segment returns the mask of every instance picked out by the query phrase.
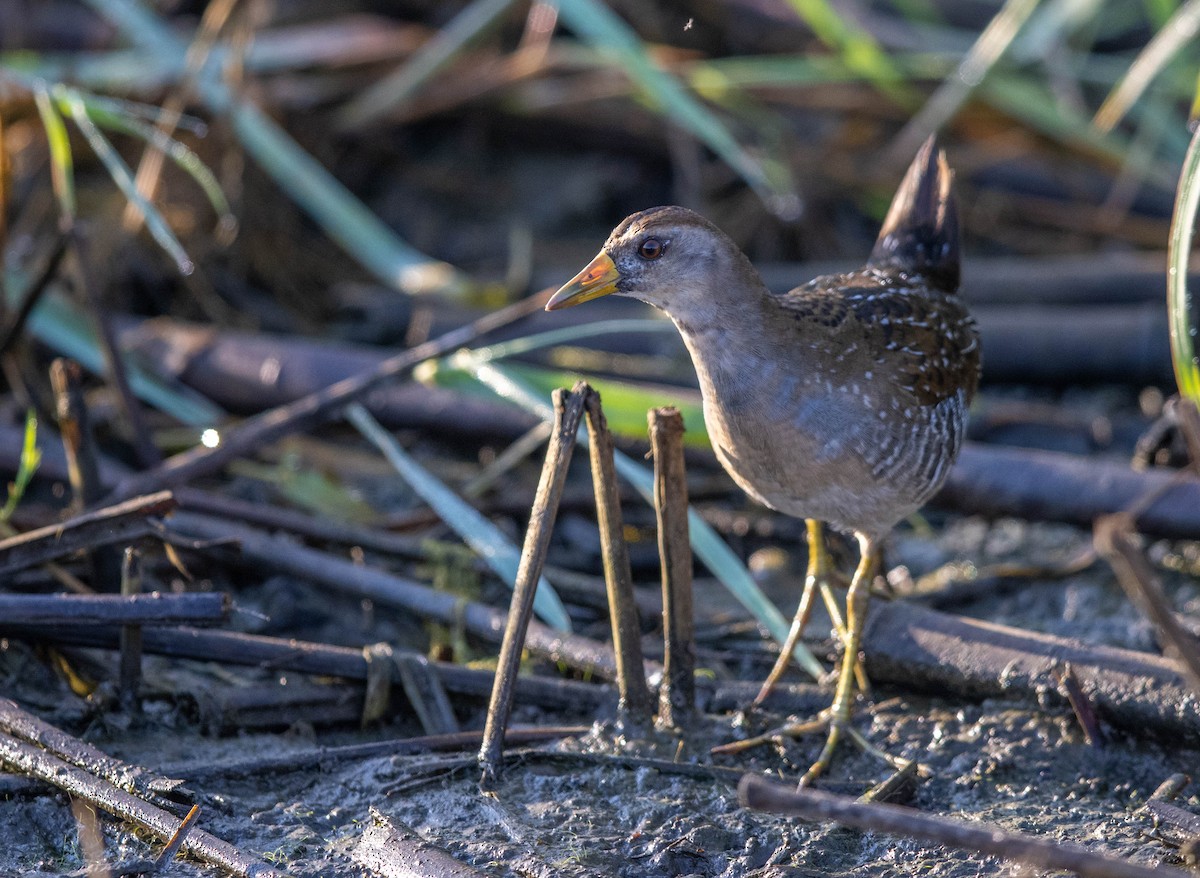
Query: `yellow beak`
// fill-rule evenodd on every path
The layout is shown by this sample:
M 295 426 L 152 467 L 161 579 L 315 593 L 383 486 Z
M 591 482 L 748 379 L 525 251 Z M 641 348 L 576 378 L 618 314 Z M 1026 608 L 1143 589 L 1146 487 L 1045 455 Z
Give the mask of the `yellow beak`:
M 569 307 L 616 292 L 616 286 L 620 276 L 615 264 L 607 254 L 601 252 L 578 274 L 555 293 L 544 308 L 548 311 Z

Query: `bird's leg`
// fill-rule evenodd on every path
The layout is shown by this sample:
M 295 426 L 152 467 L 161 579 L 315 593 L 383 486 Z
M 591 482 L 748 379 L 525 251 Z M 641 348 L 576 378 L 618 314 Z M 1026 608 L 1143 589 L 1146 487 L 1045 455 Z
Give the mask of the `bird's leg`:
M 806 578 L 800 602 L 788 634 L 775 664 L 754 700 L 752 706 L 757 707 L 769 696 L 787 668 L 793 653 L 807 625 L 813 607 L 817 586 L 821 588 L 823 593 L 828 590 L 828 579 L 832 564 L 824 545 L 821 522 L 806 518 L 808 555 Z
M 857 533 L 861 554 L 859 563 L 849 588 L 847 600 L 845 651 L 842 658 L 835 698 L 829 710 L 829 728 L 826 743 L 817 759 L 801 779 L 798 786 L 807 786 L 827 768 L 843 731 L 849 725 L 855 694 L 855 671 L 868 602 L 870 585 L 874 576 L 877 561 L 876 550 L 873 539 L 863 534 Z

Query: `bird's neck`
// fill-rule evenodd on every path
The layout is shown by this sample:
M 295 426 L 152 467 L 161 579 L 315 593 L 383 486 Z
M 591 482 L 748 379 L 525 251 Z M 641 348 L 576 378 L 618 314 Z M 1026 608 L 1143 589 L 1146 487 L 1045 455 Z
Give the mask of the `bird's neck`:
M 778 358 L 778 352 L 770 349 L 771 333 L 765 332 L 771 317 L 769 294 L 763 287 L 753 289 L 754 295 L 740 295 L 735 298 L 724 295 L 706 296 L 683 314 L 669 313 L 690 353 L 704 396 L 715 393 L 726 399 L 733 399 L 740 395 L 737 390 L 753 380 L 753 376 L 760 367 Z M 744 286 L 739 289 L 744 293 L 750 292 Z

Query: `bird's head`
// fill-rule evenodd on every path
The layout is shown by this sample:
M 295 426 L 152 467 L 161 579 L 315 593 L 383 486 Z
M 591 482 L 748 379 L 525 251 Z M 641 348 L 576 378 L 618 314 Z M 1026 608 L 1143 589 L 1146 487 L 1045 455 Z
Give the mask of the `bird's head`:
M 756 273 L 735 243 L 714 225 L 694 212 L 682 207 L 671 206 L 653 208 L 631 215 L 615 228 L 599 254 L 575 277 L 554 294 L 546 306 L 546 310 L 558 310 L 611 294 L 635 298 L 662 309 L 673 316 L 707 310 L 747 286 L 744 278 L 753 278 L 752 289 L 761 286 Z

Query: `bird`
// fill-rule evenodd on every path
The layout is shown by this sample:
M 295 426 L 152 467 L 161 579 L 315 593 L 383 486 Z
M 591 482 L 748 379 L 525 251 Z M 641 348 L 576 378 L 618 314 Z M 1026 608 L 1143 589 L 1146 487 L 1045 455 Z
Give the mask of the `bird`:
M 850 727 L 869 590 L 880 564 L 879 545 L 895 525 L 925 504 L 944 482 L 962 444 L 969 407 L 978 386 L 981 362 L 978 329 L 959 293 L 960 272 L 958 220 L 949 165 L 934 136 L 922 145 L 900 184 L 865 266 L 847 273 L 822 276 L 780 295 L 770 292 L 748 258 L 730 237 L 698 213 L 679 206 L 656 207 L 627 216 L 613 231 L 597 256 L 546 302 L 551 312 L 608 295 L 632 297 L 662 310 L 675 325 L 690 354 L 700 386 L 705 425 L 718 461 L 748 497 L 776 511 L 807 520 L 809 568 L 799 606 L 778 661 L 754 702 L 759 705 L 783 672 L 806 624 L 818 587 L 826 592 L 831 563 L 823 543 L 822 524 L 855 536 L 860 555 L 848 588 L 844 623 L 832 613 L 844 643 L 833 702 L 820 718 L 828 736 L 818 758 L 799 782 L 805 787 L 825 771 L 843 734 L 864 742 Z

